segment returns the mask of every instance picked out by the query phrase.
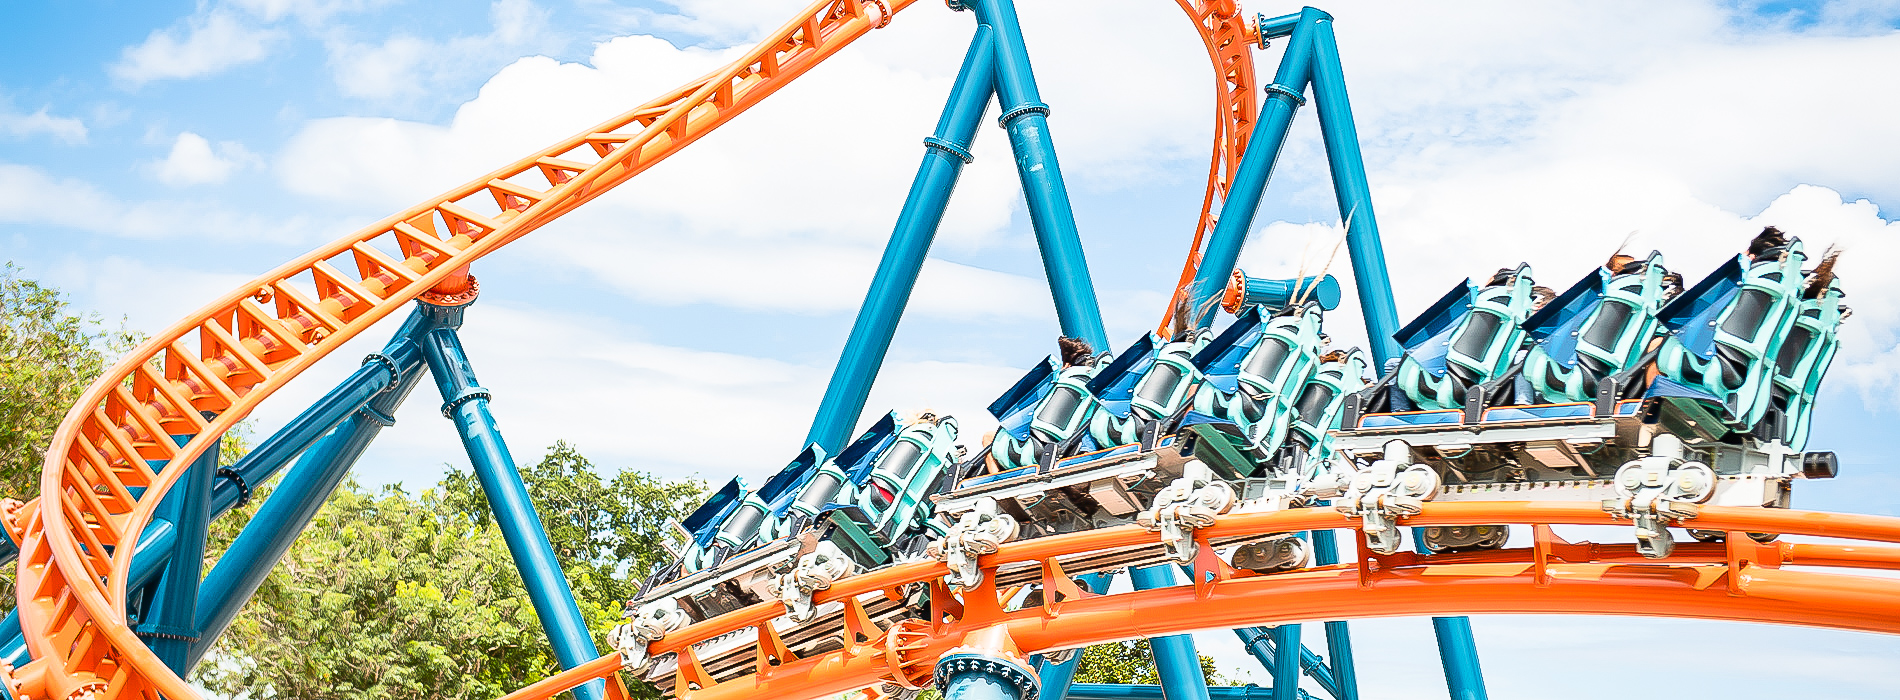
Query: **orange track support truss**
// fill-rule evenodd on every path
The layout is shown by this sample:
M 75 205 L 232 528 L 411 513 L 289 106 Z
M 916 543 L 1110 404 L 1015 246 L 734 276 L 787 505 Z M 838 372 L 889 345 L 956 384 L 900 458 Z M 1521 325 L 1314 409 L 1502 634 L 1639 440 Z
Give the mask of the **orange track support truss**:
M 1480 553 L 1363 555 L 1358 562 L 1269 574 L 1233 570 L 1211 554 L 1209 540 L 1270 533 L 1357 527 L 1358 522 L 1325 507 L 1228 516 L 1194 533 L 1202 548 L 1192 585 L 1108 595 L 1079 594 L 1048 604 L 1011 609 L 993 585 L 999 566 L 1054 562 L 1058 557 L 1159 542 L 1158 535 L 1131 525 L 1011 543 L 980 559 L 986 584 L 954 594 L 940 580 L 949 570 L 939 562 L 905 564 L 841 580 L 813 601 L 852 601 L 857 595 L 927 585 L 936 621 L 905 620 L 869 642 L 849 644 L 841 651 L 784 662 L 762 673 L 713 684 L 702 679 L 672 690 L 683 700 L 822 697 L 892 682 L 911 688 L 926 680 L 935 660 L 974 633 L 1001 627 L 1023 654 L 1196 630 L 1326 619 L 1459 614 L 1561 614 L 1634 615 L 1779 623 L 1900 634 L 1900 578 L 1823 569 L 1900 570 L 1900 547 L 1854 544 L 1755 543 L 1745 533 L 1763 532 L 1886 543 L 1900 542 L 1900 518 L 1750 508 L 1708 507 L 1687 526 L 1730 532 L 1725 544 L 1683 544 L 1666 560 L 1644 559 L 1632 545 L 1569 543 L 1553 534 L 1550 525 L 1617 525 L 1596 503 L 1468 502 L 1427 505 L 1404 525 L 1530 524 L 1533 547 Z M 695 644 L 766 623 L 785 612 L 779 603 L 763 603 L 693 625 L 650 645 L 650 654 L 689 653 Z M 505 700 L 544 700 L 594 678 L 608 678 L 621 668 L 618 655 L 610 655 L 506 696 Z

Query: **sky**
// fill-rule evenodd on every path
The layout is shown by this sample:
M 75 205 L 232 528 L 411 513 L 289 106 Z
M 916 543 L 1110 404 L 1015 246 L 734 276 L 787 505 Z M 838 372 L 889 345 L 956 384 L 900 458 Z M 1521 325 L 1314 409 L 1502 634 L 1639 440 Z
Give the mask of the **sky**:
M 0 29 L 0 255 L 110 320 L 151 333 L 282 262 L 627 109 L 725 62 L 802 8 L 804 0 L 512 0 L 421 3 L 415 0 L 66 0 L 13 5 Z M 1811 251 L 1843 245 L 1842 282 L 1854 311 L 1818 407 L 1812 447 L 1841 454 L 1843 478 L 1797 485 L 1797 507 L 1900 516 L 1900 479 L 1881 457 L 1900 405 L 1900 276 L 1879 272 L 1900 248 L 1897 112 L 1900 108 L 1900 2 L 1412 2 L 1343 0 L 1321 6 L 1332 13 L 1401 316 L 1408 319 L 1461 279 L 1528 261 L 1540 283 L 1563 289 L 1625 242 L 1698 279 L 1768 223 L 1803 237 Z M 925 0 L 681 155 L 474 266 L 483 287 L 462 334 L 518 460 L 533 460 L 556 439 L 570 440 L 602 467 L 712 480 L 770 474 L 796 454 L 970 35 L 972 18 Z M 1163 0 L 1024 0 L 1019 10 L 1112 343 L 1123 346 L 1158 321 L 1198 213 L 1212 131 L 1214 78 L 1181 10 Z M 972 443 L 993 423 L 981 408 L 1052 348 L 1057 327 L 1004 137 L 984 127 L 871 401 L 871 411 L 928 409 L 957 416 Z M 1485 617 L 1474 620 L 1493 697 L 1580 698 L 1632 682 L 1681 694 L 1754 697 L 1800 690 L 1900 696 L 1899 640 L 1872 635 L 1743 624 L 1585 617 Z M 1240 265 L 1259 277 L 1317 268 L 1341 230 L 1311 110 L 1297 120 Z M 360 482 L 423 488 L 465 457 L 425 386 L 353 472 Z M 1355 622 L 1366 697 L 1444 697 L 1424 620 Z M 265 403 L 251 421 L 263 436 L 324 393 L 394 328 L 372 330 Z M 1251 667 L 1228 633 L 1196 636 L 1230 670 Z M 1345 345 L 1364 338 L 1350 294 L 1328 331 Z M 1591 670 L 1586 683 L 1551 681 L 1554 662 Z M 1263 81 L 1278 61 L 1278 47 L 1255 54 Z M 1276 16 L 1299 8 L 1254 1 L 1244 9 Z

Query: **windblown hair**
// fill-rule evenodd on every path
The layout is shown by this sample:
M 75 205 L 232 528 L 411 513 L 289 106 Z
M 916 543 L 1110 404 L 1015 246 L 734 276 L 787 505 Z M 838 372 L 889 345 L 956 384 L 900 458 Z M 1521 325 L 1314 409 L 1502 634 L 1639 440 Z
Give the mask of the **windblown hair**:
M 1834 269 L 1843 250 L 1831 245 L 1824 253 L 1820 262 L 1815 269 L 1808 274 L 1802 298 L 1811 300 L 1820 298 L 1825 293 L 1835 278 Z
M 1094 350 L 1085 340 L 1063 336 L 1058 338 L 1058 343 L 1064 367 L 1088 364 L 1093 356 Z
M 1787 245 L 1789 241 L 1785 233 L 1773 226 L 1767 226 L 1751 240 L 1747 252 L 1751 259 L 1757 258 L 1771 250 Z

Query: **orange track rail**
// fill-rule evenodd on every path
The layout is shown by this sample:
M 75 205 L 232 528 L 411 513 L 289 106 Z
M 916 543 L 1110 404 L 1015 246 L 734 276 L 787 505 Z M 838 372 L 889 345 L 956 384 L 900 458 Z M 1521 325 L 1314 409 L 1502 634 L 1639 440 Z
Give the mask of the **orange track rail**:
M 127 626 L 124 610 L 132 547 L 160 500 L 189 463 L 272 393 L 357 334 L 430 289 L 456 293 L 465 287 L 468 264 L 627 181 L 748 109 L 907 7 L 916 0 L 819 0 L 736 62 L 605 123 L 294 260 L 213 302 L 140 346 L 92 385 L 65 418 L 47 453 L 38 500 L 5 504 L 0 520 L 20 546 L 17 595 L 23 631 L 34 661 L 18 669 L 0 669 L 0 680 L 15 697 L 197 697 Z M 1242 44 L 1230 40 L 1238 12 L 1231 1 L 1177 1 L 1194 16 L 1219 70 L 1246 80 L 1222 79 L 1221 125 L 1231 147 L 1216 149 L 1216 160 L 1238 158 L 1233 140 L 1252 119 L 1251 63 Z M 181 447 L 171 436 L 196 436 Z
M 833 695 L 888 682 L 918 687 L 929 678 L 936 658 L 977 633 L 1001 627 L 1022 654 L 1140 637 L 1304 620 L 1452 614 L 1561 614 L 1636 615 L 1779 623 L 1900 634 L 1900 578 L 1786 569 L 1782 566 L 1900 570 L 1900 547 L 1859 544 L 1756 544 L 1743 533 L 1764 532 L 1878 542 L 1900 542 L 1900 518 L 1746 508 L 1705 508 L 1692 526 L 1730 532 L 1727 544 L 1682 544 L 1668 560 L 1644 560 L 1631 545 L 1572 544 L 1553 535 L 1549 526 L 1618 524 L 1593 503 L 1429 502 L 1406 526 L 1512 523 L 1533 525 L 1533 548 L 1467 554 L 1364 556 L 1359 562 L 1264 575 L 1235 571 L 1221 563 L 1204 544 L 1211 538 L 1356 527 L 1358 522 L 1327 508 L 1226 516 L 1194 534 L 1204 545 L 1195 577 L 1201 584 L 1110 595 L 1091 595 L 1075 589 L 1056 561 L 1057 557 L 1158 542 L 1158 534 L 1127 526 L 1011 543 L 980 560 L 988 583 L 1002 564 L 1040 564 L 1045 589 L 1072 592 L 1045 606 L 1006 611 L 993 583 L 955 596 L 941 583 L 947 567 L 935 562 L 905 564 L 838 581 L 814 602 L 842 601 L 851 609 L 858 595 L 920 584 L 930 586 L 933 617 L 944 622 L 907 621 L 889 630 L 864 629 L 872 640 L 811 658 L 785 660 L 766 672 L 714 684 L 692 656 L 693 644 L 748 628 L 770 630 L 765 623 L 785 613 L 780 603 L 759 604 L 690 626 L 650 645 L 650 654 L 680 653 L 677 696 L 685 700 L 720 700 L 766 696 L 790 699 Z M 610 655 L 508 695 L 504 700 L 543 700 L 592 679 L 609 677 L 621 668 L 618 655 Z M 775 634 L 760 632 L 761 647 L 783 649 Z
M 1186 294 L 1200 262 L 1204 236 L 1217 220 L 1216 207 L 1226 198 L 1229 184 L 1238 167 L 1258 115 L 1255 69 L 1250 51 L 1257 39 L 1256 30 L 1247 23 L 1237 3 L 1232 0 L 1175 0 L 1195 21 L 1216 74 L 1217 107 L 1213 150 L 1203 205 L 1181 275 L 1156 332 L 1166 335 L 1175 307 Z

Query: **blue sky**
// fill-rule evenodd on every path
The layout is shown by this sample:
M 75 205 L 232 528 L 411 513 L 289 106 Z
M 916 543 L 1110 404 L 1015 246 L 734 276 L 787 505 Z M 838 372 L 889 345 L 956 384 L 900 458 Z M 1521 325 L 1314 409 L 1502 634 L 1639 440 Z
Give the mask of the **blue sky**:
M 421 2 L 394 0 L 71 1 L 13 6 L 0 30 L 0 256 L 69 291 L 77 304 L 151 332 L 280 262 L 616 113 L 717 65 L 801 7 L 802 0 Z M 1405 2 L 1331 2 L 1402 315 L 1414 314 L 1456 280 L 1528 260 L 1546 285 L 1568 285 L 1633 233 L 1632 248 L 1661 248 L 1674 268 L 1699 277 L 1767 222 L 1801 235 L 1815 248 L 1841 241 L 1852 317 L 1819 409 L 1813 446 L 1841 452 L 1845 477 L 1798 488 L 1798 506 L 1900 515 L 1900 485 L 1881 449 L 1900 402 L 1900 281 L 1877 264 L 1900 253 L 1896 180 L 1900 3 Z M 530 460 L 555 439 L 571 439 L 604 466 L 712 479 L 769 473 L 795 453 L 968 38 L 970 18 L 921 1 L 894 22 L 674 160 L 476 266 L 484 288 L 464 335 L 517 455 Z M 1199 43 L 1173 4 L 1155 0 L 1025 0 L 1021 11 L 1111 336 L 1122 345 L 1157 319 L 1198 211 L 1212 116 L 1212 82 Z M 1055 326 L 1002 136 L 985 127 L 871 407 L 957 414 L 973 440 L 986 429 L 980 407 L 1050 348 Z M 1619 665 L 1599 682 L 1687 687 L 1661 664 L 1633 665 L 1666 639 L 1726 640 L 1718 645 L 1671 645 L 1678 662 L 1724 670 L 1721 689 L 1759 695 L 1789 688 L 1900 695 L 1890 638 L 1756 626 L 1597 619 L 1484 618 L 1476 621 L 1496 697 L 1586 697 L 1590 684 L 1552 687 L 1538 670 L 1559 659 Z M 1289 275 L 1338 235 L 1315 125 L 1308 113 L 1297 123 L 1241 266 L 1256 274 Z M 464 457 L 429 395 L 420 392 L 355 472 L 363 482 L 425 484 Z M 1424 622 L 1365 622 L 1361 672 L 1378 697 L 1442 697 Z M 256 429 L 270 431 L 348 371 L 386 335 L 375 330 L 257 411 Z M 1737 646 L 1797 662 L 1764 677 L 1740 662 Z M 1229 635 L 1200 635 L 1229 668 L 1246 667 Z M 1364 337 L 1349 303 L 1328 330 L 1343 343 Z M 1278 14 L 1298 8 L 1251 3 L 1246 10 Z M 1270 75 L 1277 50 L 1257 58 Z

